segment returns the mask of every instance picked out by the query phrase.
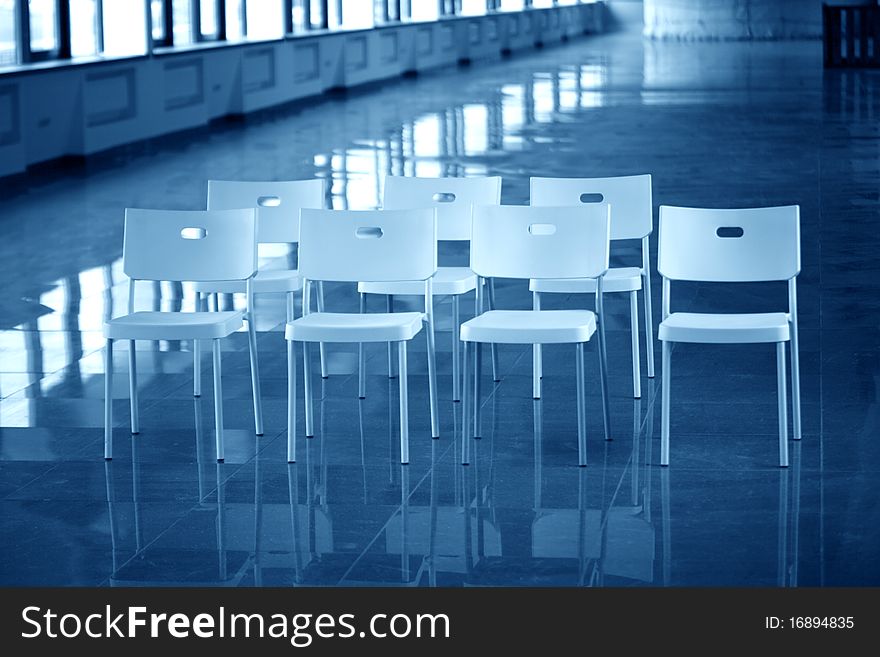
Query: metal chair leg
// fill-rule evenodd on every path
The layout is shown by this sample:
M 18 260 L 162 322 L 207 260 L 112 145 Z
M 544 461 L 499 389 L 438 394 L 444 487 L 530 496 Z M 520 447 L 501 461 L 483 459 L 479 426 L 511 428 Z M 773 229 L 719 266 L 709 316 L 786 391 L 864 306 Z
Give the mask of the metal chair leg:
M 783 341 L 776 344 L 777 364 L 778 410 L 779 440 L 779 463 L 780 467 L 788 467 L 789 463 L 788 438 L 788 424 L 787 417 L 788 413 L 787 396 L 786 394 L 787 386 L 785 344 Z
M 251 376 L 255 426 L 255 432 L 257 436 L 262 436 L 264 432 L 263 423 L 261 392 L 255 324 L 253 310 L 251 310 L 247 316 L 248 332 L 248 342 Z
M 113 411 L 112 407 L 113 377 L 113 339 L 106 339 L 104 358 L 105 377 L 104 386 L 104 456 L 106 460 L 112 459 L 113 439 L 112 433 L 113 427 Z
M 201 397 L 201 342 L 196 339 L 193 342 L 193 374 L 194 380 L 193 393 L 194 397 Z M 197 291 L 195 302 L 195 312 L 202 312 L 203 298 L 201 293 Z M 207 305 L 207 301 L 205 301 L 205 306 Z
M 670 396 L 671 392 L 670 388 L 671 378 L 671 343 L 665 340 L 662 344 L 661 383 L 661 466 L 669 466 L 670 417 Z
M 436 358 L 435 337 L 433 319 L 433 314 L 425 329 L 426 333 L 429 387 L 431 426 L 431 432 L 432 438 L 437 439 L 440 435 L 439 423 L 437 379 L 436 372 Z
M 586 403 L 584 378 L 585 374 L 584 361 L 584 343 L 577 343 L 576 348 L 576 373 L 577 383 L 576 388 L 577 400 L 578 437 L 579 466 L 583 467 L 587 465 L 586 442 Z
M 407 341 L 399 341 L 398 346 L 399 386 L 400 410 L 400 446 L 401 464 L 409 464 L 409 438 L 408 415 L 407 346 Z
M 542 391 L 541 389 L 542 369 L 542 345 L 538 344 L 533 344 L 533 399 L 540 399 Z M 536 291 L 533 294 L 533 310 L 540 312 L 541 308 L 540 293 Z
M 793 436 L 794 440 L 802 440 L 801 412 L 800 378 L 799 369 L 799 351 L 797 329 L 796 325 L 792 327 L 790 341 L 790 345 L 792 401 L 792 416 Z
M 311 367 L 309 350 L 310 342 L 303 342 L 304 395 L 305 413 L 305 433 L 307 438 L 314 437 L 313 416 L 313 397 L 311 377 Z
M 326 360 L 325 345 L 322 341 L 319 345 L 321 376 L 324 380 L 329 377 Z M 318 312 L 325 312 L 324 297 L 324 292 L 323 281 L 317 281 L 317 308 Z
M 365 379 L 366 375 L 365 370 L 365 352 L 363 343 L 358 343 L 358 395 L 359 399 L 365 399 Z M 362 315 L 366 310 L 366 293 L 360 293 L 359 298 L 359 311 Z
M 498 382 L 500 381 L 500 376 L 498 362 L 498 356 L 497 345 L 491 342 L 490 346 L 492 366 L 493 381 Z M 490 278 L 487 279 L 488 291 L 488 300 L 489 310 L 496 310 L 496 301 L 494 279 Z
M 632 351 L 633 397 L 637 399 L 641 397 L 640 368 L 638 306 L 638 294 L 635 290 L 630 292 L 631 337 Z
M 139 407 L 138 398 L 137 370 L 136 359 L 136 342 L 130 339 L 128 356 L 129 360 L 129 382 L 130 394 L 131 434 L 139 434 L 139 416 L 138 411 Z
M 643 294 L 645 310 L 644 316 L 645 326 L 646 355 L 647 367 L 647 376 L 653 379 L 655 375 L 654 358 L 654 343 L 653 318 L 650 275 L 646 272 L 643 276 Z
M 463 465 L 469 464 L 470 458 L 470 402 L 471 398 L 469 380 L 470 382 L 470 349 L 468 341 L 462 344 L 463 356 L 463 369 L 464 375 L 462 383 L 463 388 L 462 393 L 462 442 L 461 446 L 462 460 Z
M 474 346 L 475 358 L 474 374 L 473 415 L 473 420 L 474 426 L 473 433 L 474 439 L 482 438 L 481 412 L 481 383 L 482 361 L 482 350 L 483 344 L 475 341 Z
M 214 390 L 215 423 L 216 457 L 218 462 L 224 461 L 225 457 L 223 418 L 222 383 L 221 382 L 221 352 L 219 339 L 213 339 L 213 368 Z
M 611 422 L 610 403 L 608 385 L 608 379 L 607 356 L 605 345 L 604 320 L 604 314 L 600 319 L 600 324 L 598 334 L 598 347 L 600 374 L 600 378 L 603 407 L 603 420 L 605 436 L 605 440 L 611 440 Z
M 387 342 L 387 364 L 388 378 L 394 378 L 393 351 L 392 342 Z M 394 308 L 393 295 L 386 295 L 386 313 L 394 313 Z
M 288 402 L 287 415 L 288 463 L 295 463 L 296 459 L 296 448 L 295 425 L 296 416 L 295 412 L 296 404 L 296 378 L 297 374 L 295 342 L 288 339 L 287 344 L 288 386 Z
M 461 383 L 460 379 L 461 375 L 460 368 L 460 301 L 459 295 L 452 295 L 452 366 L 453 388 L 453 402 L 461 402 Z

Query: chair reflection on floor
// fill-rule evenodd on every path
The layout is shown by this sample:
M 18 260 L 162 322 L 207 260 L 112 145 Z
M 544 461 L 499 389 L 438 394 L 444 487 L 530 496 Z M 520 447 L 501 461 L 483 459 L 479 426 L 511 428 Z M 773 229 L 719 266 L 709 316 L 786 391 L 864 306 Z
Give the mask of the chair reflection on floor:
M 205 563 L 208 552 L 187 546 L 167 548 L 152 544 L 144 538 L 140 474 L 139 441 L 132 441 L 131 485 L 132 489 L 131 514 L 126 514 L 124 509 L 129 505 L 117 501 L 113 475 L 114 461 L 105 461 L 105 475 L 112 557 L 112 571 L 109 578 L 109 586 L 195 586 L 199 587 L 238 586 L 250 566 L 249 550 L 242 550 L 228 544 L 228 518 L 225 486 L 228 473 L 225 463 L 213 462 L 216 488 L 210 490 L 203 473 L 202 443 L 203 437 L 201 399 L 195 398 L 193 402 L 196 421 L 195 429 L 198 478 L 198 504 L 191 513 L 215 512 L 216 553 L 214 563 Z M 207 501 L 212 491 L 216 491 L 216 502 Z M 119 554 L 124 554 L 128 557 L 120 564 Z M 133 536 L 134 545 L 129 544 Z

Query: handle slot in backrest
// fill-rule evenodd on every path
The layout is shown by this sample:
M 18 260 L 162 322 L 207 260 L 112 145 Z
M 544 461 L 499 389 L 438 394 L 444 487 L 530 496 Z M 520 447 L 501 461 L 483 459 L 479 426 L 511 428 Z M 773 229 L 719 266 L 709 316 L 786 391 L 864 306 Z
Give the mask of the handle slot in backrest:
M 187 240 L 199 240 L 207 238 L 207 230 L 202 227 L 186 227 L 181 229 L 180 234 L 181 238 Z
M 604 201 L 604 195 L 600 193 L 583 193 L 578 197 L 581 202 L 586 204 L 601 203 Z
M 722 238 L 740 238 L 744 235 L 744 231 L 742 227 L 734 226 L 721 226 L 716 229 L 716 233 L 717 237 Z
M 556 233 L 556 228 L 555 224 L 539 223 L 530 224 L 528 228 L 530 234 L 534 236 L 548 236 Z
M 456 194 L 449 192 L 438 192 L 432 195 L 432 200 L 437 203 L 453 203 L 456 199 Z
M 281 198 L 277 196 L 273 195 L 267 195 L 258 197 L 257 202 L 258 207 L 279 207 L 281 204 Z
M 356 237 L 360 239 L 378 239 L 382 237 L 384 233 L 380 227 L 358 227 L 356 230 Z

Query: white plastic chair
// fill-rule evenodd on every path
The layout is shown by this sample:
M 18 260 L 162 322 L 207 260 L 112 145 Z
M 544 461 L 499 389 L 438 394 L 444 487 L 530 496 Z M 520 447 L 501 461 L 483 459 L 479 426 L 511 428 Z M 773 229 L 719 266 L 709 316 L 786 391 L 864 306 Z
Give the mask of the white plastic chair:
M 258 243 L 297 243 L 299 238 L 299 212 L 301 208 L 322 208 L 324 204 L 324 182 L 319 179 L 294 181 L 208 181 L 207 210 L 227 210 L 252 207 L 256 209 Z M 287 297 L 286 318 L 290 322 L 294 317 L 294 293 L 302 289 L 302 281 L 296 269 L 270 269 L 258 271 L 252 282 L 253 294 L 285 293 Z M 196 284 L 197 310 L 207 310 L 207 295 L 214 295 L 214 310 L 219 310 L 218 294 L 246 293 L 246 284 L 242 281 L 204 281 Z M 201 393 L 201 363 L 199 342 L 194 340 L 194 396 L 198 397 Z M 320 347 L 322 376 L 327 376 L 323 343 Z M 323 287 L 319 285 L 317 301 L 319 310 L 323 310 Z M 257 416 L 257 435 L 263 435 L 262 413 Z M 257 355 L 255 350 L 250 356 L 256 363 Z M 255 384 L 259 394 L 259 380 Z M 205 307 L 201 304 L 205 294 Z
M 800 270 L 800 237 L 799 206 L 746 209 L 704 209 L 661 206 L 658 269 L 663 278 L 663 307 L 658 336 L 662 343 L 662 386 L 661 465 L 669 465 L 670 415 L 671 348 L 673 342 L 725 344 L 758 343 L 776 343 L 777 360 L 779 457 L 780 467 L 788 466 L 785 342 L 790 342 L 791 356 L 793 432 L 795 441 L 801 438 L 796 278 Z M 670 312 L 671 281 L 744 282 L 788 281 L 788 311 L 773 313 L 733 313 L 729 314 Z
M 469 397 L 473 400 L 473 437 L 481 437 L 480 411 L 481 345 L 485 343 L 524 344 L 576 343 L 576 359 L 579 465 L 586 466 L 586 408 L 585 404 L 583 346 L 598 329 L 600 370 L 605 436 L 610 440 L 610 420 L 603 320 L 603 277 L 609 266 L 610 205 L 604 204 L 547 209 L 528 206 L 474 206 L 471 245 L 471 268 L 480 277 L 531 279 L 573 279 L 596 278 L 596 310 L 489 310 L 461 326 L 461 339 L 464 344 L 464 372 L 468 372 L 468 343 L 474 343 L 474 393 L 470 396 L 466 376 L 464 386 L 463 463 L 469 463 Z
M 401 436 L 400 441 L 401 463 L 409 463 L 407 376 L 407 344 L 426 326 L 432 438 L 439 438 L 432 300 L 432 278 L 437 269 L 436 218 L 434 209 L 395 211 L 344 211 L 303 209 L 301 213 L 300 270 L 304 280 L 304 316 L 287 324 L 285 336 L 291 346 L 295 340 L 304 344 L 305 425 L 307 438 L 314 436 L 310 361 L 307 344 L 320 341 L 350 343 L 393 342 L 398 343 Z M 310 281 L 363 282 L 390 282 L 399 280 L 422 281 L 425 312 L 375 313 L 351 313 L 309 312 Z M 288 462 L 295 462 L 295 385 L 296 373 L 293 349 L 288 348 Z M 359 352 L 359 395 L 363 397 L 365 373 L 363 347 Z
M 530 204 L 534 206 L 572 206 L 581 203 L 609 203 L 612 207 L 611 240 L 641 240 L 641 265 L 637 267 L 611 267 L 604 277 L 604 292 L 629 292 L 630 299 L 633 393 L 634 398 L 641 398 L 638 315 L 638 291 L 643 290 L 647 373 L 649 378 L 654 378 L 654 350 L 649 237 L 653 228 L 652 189 L 651 174 L 605 178 L 530 178 Z M 541 292 L 556 293 L 595 293 L 595 279 L 575 280 L 531 280 L 530 285 L 535 310 L 540 309 L 540 296 Z M 533 359 L 534 379 L 533 390 L 535 398 L 539 398 L 541 391 L 541 346 L 535 346 Z
M 123 270 L 130 279 L 128 313 L 105 322 L 103 330 L 106 341 L 105 364 L 105 459 L 112 459 L 112 415 L 113 341 L 129 340 L 129 363 L 131 418 L 131 434 L 139 434 L 135 340 L 211 340 L 213 344 L 213 363 L 217 461 L 224 461 L 220 340 L 241 328 L 253 305 L 251 281 L 256 269 L 256 222 L 254 209 L 218 211 L 175 211 L 126 209 L 123 254 Z M 223 280 L 245 281 L 247 307 L 246 311 L 204 312 L 134 312 L 135 285 L 137 280 L 191 282 Z M 252 383 L 257 381 L 256 363 L 253 357 L 255 336 L 252 322 L 249 323 Z M 255 416 L 259 415 L 259 393 L 255 382 L 253 389 Z
M 437 208 L 437 239 L 445 241 L 469 241 L 471 232 L 471 205 L 500 205 L 502 177 L 460 178 L 423 178 L 387 176 L 384 183 L 383 208 L 387 210 L 403 210 L 425 208 Z M 477 278 L 469 267 L 440 266 L 434 276 L 433 291 L 435 296 L 450 296 L 452 303 L 452 355 L 453 401 L 460 401 L 459 297 L 477 288 Z M 421 281 L 363 282 L 358 285 L 359 294 L 382 294 L 386 296 L 387 312 L 393 312 L 393 296 L 424 294 Z M 493 378 L 498 382 L 497 350 L 492 347 Z M 488 285 L 490 309 L 494 308 L 495 298 L 494 285 L 490 278 Z M 393 370 L 391 344 L 388 348 L 388 373 L 391 378 Z M 482 298 L 477 294 L 475 316 L 483 311 Z

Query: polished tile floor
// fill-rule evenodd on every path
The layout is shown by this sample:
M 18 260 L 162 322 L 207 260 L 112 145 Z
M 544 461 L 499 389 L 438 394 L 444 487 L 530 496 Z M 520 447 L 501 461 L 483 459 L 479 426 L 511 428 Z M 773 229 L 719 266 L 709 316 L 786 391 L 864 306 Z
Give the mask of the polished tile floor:
M 0 540 L 0 585 L 365 585 L 794 586 L 880 584 L 880 467 L 878 221 L 880 158 L 880 73 L 822 70 L 819 43 L 651 43 L 626 34 L 589 38 L 495 63 L 422 76 L 98 157 L 82 168 L 51 168 L 0 185 Z M 502 347 L 499 384 L 486 383 L 483 432 L 470 467 L 459 466 L 461 407 L 451 401 L 450 299 L 437 299 L 442 438 L 430 441 L 423 342 L 415 341 L 411 382 L 411 465 L 397 464 L 397 381 L 387 379 L 384 345 L 368 349 L 368 399 L 357 400 L 354 349 L 329 349 L 330 378 L 319 383 L 319 435 L 300 444 L 300 463 L 286 464 L 283 299 L 266 296 L 258 302 L 266 436 L 253 436 L 245 333 L 224 343 L 227 460 L 213 461 L 212 393 L 193 400 L 190 344 L 139 343 L 142 434 L 129 439 L 125 356 L 116 354 L 116 459 L 102 460 L 102 320 L 123 311 L 128 287 L 120 269 L 123 207 L 203 208 L 207 179 L 326 178 L 333 208 L 377 207 L 383 175 L 502 175 L 505 203 L 527 202 L 528 176 L 594 176 L 652 172 L 655 204 L 746 206 L 798 203 L 802 207 L 803 271 L 799 279 L 804 439 L 792 445 L 792 467 L 777 469 L 775 363 L 771 346 L 679 346 L 674 350 L 672 466 L 659 468 L 659 380 L 644 379 L 642 400 L 631 399 L 627 300 L 608 297 L 613 442 L 603 442 L 595 354 L 588 353 L 589 468 L 578 468 L 572 349 L 552 346 L 545 351 L 545 398 L 531 400 L 529 350 Z M 785 287 L 682 286 L 675 291 L 679 308 L 768 309 L 784 303 Z M 186 286 L 141 284 L 138 308 L 192 308 L 192 290 Z M 531 300 L 523 282 L 497 281 L 500 307 L 527 307 Z M 329 287 L 328 307 L 356 309 L 353 289 Z M 264 266 L 281 266 L 294 256 L 280 249 L 263 251 Z M 546 307 L 573 307 L 591 300 L 574 296 L 545 299 Z M 465 251 L 444 244 L 442 260 L 466 263 Z M 614 257 L 623 263 L 637 252 L 624 247 Z

